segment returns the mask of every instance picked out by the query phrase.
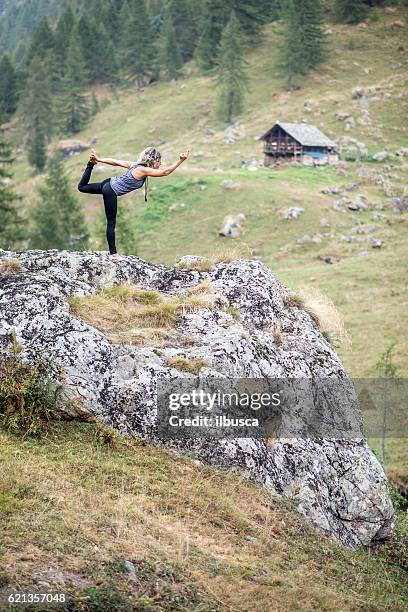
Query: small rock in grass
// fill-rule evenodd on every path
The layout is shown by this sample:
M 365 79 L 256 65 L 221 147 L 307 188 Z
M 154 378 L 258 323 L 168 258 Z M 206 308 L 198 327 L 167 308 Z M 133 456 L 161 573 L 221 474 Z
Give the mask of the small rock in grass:
M 388 159 L 389 155 L 388 151 L 385 150 L 374 154 L 373 156 L 373 160 L 379 162 L 383 162 Z
M 374 248 L 380 249 L 381 248 L 384 246 L 384 242 L 382 240 L 374 238 L 370 236 L 368 239 L 368 241 L 371 247 Z
M 291 207 L 283 211 L 282 215 L 285 220 L 291 220 L 296 219 L 304 212 L 304 208 L 300 207 Z
M 237 238 L 241 234 L 242 230 L 242 224 L 245 222 L 246 218 L 242 212 L 237 215 L 228 215 L 224 218 L 222 227 L 219 231 L 219 235 L 232 238 Z
M 235 182 L 230 179 L 224 179 L 220 184 L 220 186 L 224 189 L 229 189 L 227 190 L 234 189 L 239 189 L 241 185 L 239 182 Z
M 126 559 L 124 564 L 125 568 L 130 574 L 135 575 L 136 575 L 137 571 L 136 567 L 131 561 L 127 560 Z

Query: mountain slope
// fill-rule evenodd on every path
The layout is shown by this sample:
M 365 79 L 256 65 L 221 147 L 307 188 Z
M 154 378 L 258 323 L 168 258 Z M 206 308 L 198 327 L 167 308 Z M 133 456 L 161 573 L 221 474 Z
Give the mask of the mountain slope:
M 317 289 L 332 299 L 351 337 L 352 344 L 342 344 L 337 348 L 351 376 L 377 376 L 376 365 L 382 353 L 395 341 L 394 360 L 402 376 L 407 374 L 406 346 L 408 342 L 406 272 L 408 263 L 407 214 L 396 215 L 392 194 L 403 195 L 408 178 L 407 158 L 394 158 L 384 163 L 348 163 L 338 168 L 287 168 L 250 171 L 241 165 L 241 160 L 262 160 L 262 145 L 257 139 L 277 118 L 297 121 L 305 119 L 317 125 L 335 140 L 351 136 L 365 143 L 371 153 L 387 148 L 391 153 L 408 146 L 407 122 L 408 88 L 406 28 L 387 27 L 398 18 L 408 20 L 408 10 L 400 8 L 394 16 L 375 8 L 365 26 L 330 26 L 328 62 L 305 79 L 301 91 L 285 91 L 285 80 L 276 67 L 279 24 L 267 25 L 263 45 L 247 55 L 251 83 L 237 139 L 229 144 L 223 141 L 228 129 L 215 119 L 216 92 L 210 77 L 200 75 L 193 61 L 184 69 L 184 76 L 175 84 L 160 82 L 141 91 L 131 89 L 114 92 L 101 88 L 97 90 L 99 101 L 108 104 L 78 138 L 86 142 L 97 139 L 96 148 L 101 155 L 133 159 L 144 146 L 155 143 L 162 150 L 165 162 L 173 161 L 180 151 L 189 146 L 193 152 L 187 165 L 171 177 L 150 182 L 151 194 L 147 208 L 139 192 L 120 200 L 120 207 L 132 214 L 138 239 L 133 251 L 146 260 L 168 263 L 187 253 L 207 255 L 233 248 L 235 253 L 261 258 L 287 285 L 313 293 Z M 27 164 L 25 150 L 19 145 L 15 176 L 17 189 L 23 196 L 23 206 L 28 210 L 33 203 L 35 187 L 43 177 L 33 177 Z M 93 247 L 105 249 L 100 197 L 79 195 L 94 237 Z M 246 213 L 243 236 L 232 241 L 217 235 L 225 214 Z M 394 449 L 385 459 L 389 470 L 399 473 L 408 460 L 404 438 L 393 441 Z M 86 160 L 86 154 L 66 160 L 74 190 Z M 347 207 L 332 208 L 339 199 L 353 200 L 366 196 L 369 210 L 350 211 Z M 338 112 L 352 113 L 356 126 L 347 132 L 344 122 L 335 119 Z M 290 222 L 281 216 L 291 206 L 304 207 L 304 213 Z M 115 170 L 106 166 L 94 169 L 95 181 L 111 175 Z M 366 95 L 354 101 L 352 91 L 357 85 L 365 88 Z M 17 144 L 22 140 L 18 124 L 9 132 Z M 345 193 L 341 196 L 332 196 L 321 192 L 332 186 Z M 222 188 L 224 179 L 241 185 L 235 189 Z M 382 241 L 383 248 L 372 248 L 372 238 Z
M 194 610 L 199 611 L 222 610 L 316 610 L 404 610 L 408 596 L 403 570 L 397 563 L 404 545 L 395 543 L 378 552 L 344 550 L 308 529 L 287 503 L 237 476 L 229 475 L 134 441 L 112 437 L 108 432 L 86 424 L 65 424 L 57 427 L 55 434 L 41 440 L 21 440 L 0 432 L 2 468 L 2 490 L 0 498 L 1 525 L 5 532 L 1 538 L 0 602 L 10 586 L 18 584 L 20 591 L 38 591 L 50 587 L 54 593 L 66 593 L 67 604 L 46 609 L 85 611 L 110 610 Z
M 279 41 L 279 24 L 272 24 L 266 28 L 263 46 L 249 54 L 250 90 L 237 139 L 229 144 L 224 141 L 226 130 L 215 118 L 215 92 L 210 77 L 201 76 L 193 63 L 184 70 L 186 76 L 173 85 L 161 82 L 142 91 L 98 92 L 108 105 L 79 137 L 86 142 L 96 137 L 99 154 L 133 159 L 146 144 L 160 145 L 165 161 L 172 161 L 183 148 L 191 147 L 192 155 L 187 165 L 171 178 L 151 181 L 152 191 L 147 213 L 138 193 L 119 201 L 133 212 L 138 235 L 137 253 L 146 259 L 171 263 L 180 255 L 189 252 L 206 255 L 226 247 L 259 256 L 292 286 L 316 285 L 333 299 L 345 319 L 354 343 L 354 351 L 346 346 L 340 349 L 352 375 L 373 375 L 379 356 L 394 338 L 402 339 L 396 350 L 396 361 L 401 370 L 406 372 L 406 362 L 403 358 L 403 340 L 406 336 L 406 299 L 403 288 L 407 256 L 405 215 L 395 215 L 391 194 L 402 195 L 408 174 L 404 158 L 394 158 L 389 168 L 384 164 L 350 163 L 338 168 L 288 168 L 251 171 L 241 167 L 241 160 L 262 159 L 262 144 L 255 139 L 278 119 L 305 120 L 316 124 L 336 140 L 350 136 L 364 142 L 371 153 L 387 148 L 391 152 L 408 145 L 407 108 L 407 53 L 404 44 L 406 29 L 386 27 L 397 17 L 376 9 L 366 27 L 330 26 L 330 56 L 320 71 L 307 77 L 301 90 L 289 92 L 284 89 L 284 79 L 276 67 L 276 48 Z M 355 184 L 355 189 L 345 195 L 353 200 L 361 194 L 369 200 L 369 211 L 333 210 L 333 202 L 342 198 L 323 194 L 321 189 Z M 243 212 L 247 218 L 242 238 L 232 241 L 217 236 L 224 214 Z M 19 191 L 25 194 L 25 206 L 30 207 L 34 186 L 41 178 L 30 178 L 24 153 L 19 155 L 15 170 Z M 99 198 L 81 196 L 96 239 L 101 209 Z M 85 154 L 70 158 L 67 163 L 75 187 L 86 158 Z M 280 213 L 291 206 L 302 206 L 306 211 L 297 220 L 286 222 Z M 335 118 L 338 112 L 352 113 L 356 126 L 350 131 L 345 131 L 345 123 Z M 97 167 L 93 174 L 99 180 L 113 173 L 112 167 Z M 364 87 L 367 93 L 361 100 L 352 100 L 352 90 L 356 85 Z M 223 189 L 221 184 L 226 178 L 242 184 L 236 189 Z M 384 249 L 372 249 L 371 237 L 384 241 Z M 339 262 L 332 266 L 320 259 L 328 256 Z M 399 8 L 398 18 L 407 18 L 408 11 Z M 374 340 L 368 344 L 367 335 Z

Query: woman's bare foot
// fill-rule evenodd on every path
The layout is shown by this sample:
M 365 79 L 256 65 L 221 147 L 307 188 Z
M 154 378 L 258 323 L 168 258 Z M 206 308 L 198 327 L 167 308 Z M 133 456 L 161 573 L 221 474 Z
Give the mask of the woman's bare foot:
M 124 260 L 124 257 L 119 254 L 120 253 L 116 253 L 114 254 L 110 254 L 109 256 L 111 260 L 118 261 Z

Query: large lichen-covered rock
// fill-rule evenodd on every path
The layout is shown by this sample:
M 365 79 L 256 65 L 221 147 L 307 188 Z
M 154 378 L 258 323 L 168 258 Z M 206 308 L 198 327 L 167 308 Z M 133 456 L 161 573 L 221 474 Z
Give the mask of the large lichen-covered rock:
M 340 360 L 309 314 L 286 299 L 289 292 L 265 266 L 257 261 L 238 261 L 217 264 L 207 273 L 181 267 L 172 268 L 147 263 L 136 257 L 126 257 L 123 261 L 113 262 L 104 254 L 93 252 L 82 253 L 33 251 L 18 253 L 0 251 L 0 266 L 6 259 L 17 259 L 22 269 L 0 273 L 0 357 L 5 354 L 14 329 L 18 340 L 24 346 L 23 357 L 33 359 L 47 355 L 55 365 L 55 376 L 63 370 L 66 392 L 72 397 L 81 398 L 79 413 L 92 413 L 125 435 L 161 443 L 156 430 L 158 376 L 192 376 L 174 367 L 171 360 L 179 356 L 204 363 L 199 375 L 238 378 L 302 378 L 337 377 L 347 387 L 350 382 Z M 166 442 L 174 449 L 192 454 L 202 461 L 241 473 L 277 493 L 295 499 L 299 511 L 309 522 L 347 546 L 354 547 L 390 537 L 393 512 L 384 471 L 363 438 L 345 439 L 291 437 L 276 439 L 270 446 L 262 439 L 239 438 L 178 440 Z M 104 334 L 74 316 L 67 301 L 68 296 L 86 296 L 121 283 L 133 283 L 171 295 L 181 295 L 204 279 L 210 280 L 216 295 L 215 306 L 181 314 L 176 325 L 178 333 L 194 339 L 190 346 L 164 346 L 158 351 L 152 346 L 116 345 L 111 343 Z M 327 416 L 334 421 L 347 421 L 351 412 L 358 413 L 358 403 L 346 394 L 347 406 L 332 401 Z M 279 328 L 281 339 L 272 331 Z

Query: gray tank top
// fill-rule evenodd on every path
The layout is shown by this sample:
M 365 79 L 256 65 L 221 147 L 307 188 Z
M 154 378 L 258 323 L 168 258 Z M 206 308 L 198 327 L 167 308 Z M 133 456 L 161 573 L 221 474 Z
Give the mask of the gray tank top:
M 136 179 L 132 176 L 132 172 L 135 168 L 139 166 L 143 166 L 143 164 L 135 164 L 130 168 L 123 174 L 119 176 L 111 177 L 110 180 L 110 184 L 113 190 L 116 194 L 118 196 L 124 195 L 134 190 L 142 187 L 145 182 L 146 176 L 142 179 Z

